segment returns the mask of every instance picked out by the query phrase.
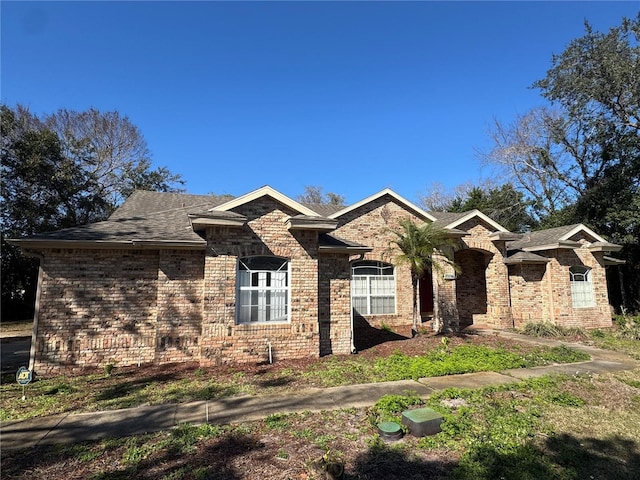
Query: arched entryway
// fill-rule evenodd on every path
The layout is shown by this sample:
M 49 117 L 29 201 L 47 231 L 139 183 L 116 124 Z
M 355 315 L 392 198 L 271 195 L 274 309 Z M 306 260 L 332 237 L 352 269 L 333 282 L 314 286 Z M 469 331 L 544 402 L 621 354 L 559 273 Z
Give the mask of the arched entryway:
M 487 315 L 487 292 L 486 271 L 493 254 L 487 251 L 471 249 L 464 249 L 456 252 L 454 259 L 461 270 L 456 279 L 456 302 L 459 318 L 459 324 L 461 329 L 474 323 L 474 316 L 483 315 Z

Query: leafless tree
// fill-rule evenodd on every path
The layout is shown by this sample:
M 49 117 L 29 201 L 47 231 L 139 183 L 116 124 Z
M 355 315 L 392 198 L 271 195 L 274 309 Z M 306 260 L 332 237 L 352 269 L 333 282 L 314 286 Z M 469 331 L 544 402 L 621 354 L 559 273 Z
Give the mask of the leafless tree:
M 60 137 L 66 156 L 77 159 L 95 183 L 102 190 L 98 193 L 112 205 L 118 205 L 126 195 L 136 188 L 147 188 L 155 190 L 174 190 L 169 184 L 181 182 L 179 175 L 172 174 L 165 168 L 151 170 L 151 155 L 145 139 L 139 129 L 125 116 L 120 115 L 117 111 L 109 112 L 101 112 L 93 107 L 86 111 L 80 112 L 62 109 L 46 117 L 45 124 Z

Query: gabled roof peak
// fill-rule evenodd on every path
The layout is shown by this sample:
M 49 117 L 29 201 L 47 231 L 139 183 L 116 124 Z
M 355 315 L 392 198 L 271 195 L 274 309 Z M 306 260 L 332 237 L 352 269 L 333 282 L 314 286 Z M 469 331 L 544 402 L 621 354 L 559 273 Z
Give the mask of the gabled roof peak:
M 507 244 L 507 249 L 514 250 L 534 251 L 561 248 L 576 248 L 580 246 L 579 242 L 573 241 L 570 239 L 580 232 L 593 239 L 590 243 L 609 251 L 613 251 L 619 249 L 617 245 L 609 243 L 603 238 L 581 223 L 569 225 L 534 231 L 522 235 L 521 239 Z
M 456 228 L 462 224 L 475 217 L 480 219 L 492 227 L 498 232 L 508 232 L 508 230 L 497 222 L 492 219 L 487 215 L 477 209 L 464 212 L 430 212 L 433 216 L 437 218 L 438 223 L 444 228 Z
M 217 206 L 213 207 L 210 211 L 227 211 L 237 207 L 251 202 L 264 196 L 268 196 L 279 202 L 300 213 L 301 214 L 319 218 L 320 215 L 309 208 L 285 195 L 267 185 L 266 185 L 253 191 Z
M 408 200 L 388 188 L 385 188 L 377 193 L 366 198 L 354 204 L 344 208 L 330 215 L 329 218 L 338 218 L 343 215 L 385 196 L 389 196 L 406 207 L 425 219 L 429 220 L 433 222 L 436 218 Z

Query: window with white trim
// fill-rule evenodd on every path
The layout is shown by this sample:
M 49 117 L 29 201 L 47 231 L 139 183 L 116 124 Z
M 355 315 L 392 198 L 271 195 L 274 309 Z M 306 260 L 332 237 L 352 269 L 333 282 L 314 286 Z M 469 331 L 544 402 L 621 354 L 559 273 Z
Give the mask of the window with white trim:
M 396 286 L 395 282 L 394 265 L 378 261 L 363 260 L 352 263 L 352 272 L 351 291 L 353 308 L 362 315 L 395 314 L 396 310 Z
M 573 308 L 583 308 L 594 307 L 595 303 L 591 278 L 591 269 L 584 266 L 573 266 L 569 268 L 571 289 Z
M 238 259 L 237 284 L 237 323 L 285 322 L 289 320 L 289 261 L 285 258 L 270 256 L 253 256 Z

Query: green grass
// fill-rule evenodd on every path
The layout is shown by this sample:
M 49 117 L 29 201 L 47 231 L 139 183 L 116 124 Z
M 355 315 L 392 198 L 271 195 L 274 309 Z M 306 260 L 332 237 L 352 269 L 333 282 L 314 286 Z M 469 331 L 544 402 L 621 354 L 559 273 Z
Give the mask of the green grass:
M 277 462 L 285 468 L 294 465 L 298 470 L 284 478 L 318 478 L 305 472 L 310 450 L 343 457 L 350 478 L 427 478 L 441 462 L 445 473 L 432 477 L 464 480 L 531 479 L 575 480 L 585 478 L 635 479 L 640 459 L 640 409 L 636 399 L 640 394 L 640 369 L 611 375 L 559 375 L 539 377 L 504 385 L 475 389 L 450 388 L 422 399 L 413 394 L 384 396 L 371 408 L 270 416 L 264 421 L 231 426 L 183 425 L 171 431 L 76 445 L 59 445 L 41 448 L 37 454 L 43 465 L 56 464 L 55 472 L 71 471 L 78 466 L 94 473 L 87 477 L 96 480 L 133 478 L 194 479 L 216 478 L 222 463 L 211 464 L 219 455 L 216 445 L 239 445 L 240 466 L 252 461 Z M 402 442 L 385 444 L 376 433 L 377 421 L 398 417 L 403 410 L 424 404 L 444 416 L 441 433 L 419 439 L 407 434 Z M 25 456 L 17 453 L 3 466 L 3 474 L 9 478 L 20 473 L 13 461 Z M 400 469 L 403 475 L 393 476 Z M 267 446 L 259 442 L 268 439 Z M 154 473 L 160 463 L 160 473 Z
M 410 357 L 398 352 L 387 358 L 378 360 L 374 367 L 385 381 L 393 380 L 412 379 L 487 371 L 500 371 L 509 369 L 531 367 L 556 363 L 567 363 L 590 360 L 588 355 L 565 347 L 543 348 L 537 348 L 529 353 L 523 355 L 500 348 L 495 349 L 482 346 L 462 345 L 450 350 L 441 349 L 419 357 Z
M 39 379 L 25 388 L 26 400 L 21 400 L 22 388 L 11 380 L 2 383 L 0 387 L 1 397 L 0 421 L 23 419 L 74 411 L 94 411 L 126 408 L 147 404 L 152 405 L 214 399 L 228 397 L 244 391 L 250 393 L 250 390 L 238 384 L 220 384 L 196 373 L 193 377 L 170 381 L 151 379 L 131 382 L 125 374 L 113 373 L 111 375 L 97 374 L 72 377 L 62 376 L 46 379 Z
M 444 415 L 441 434 L 421 439 L 419 446 L 424 449 L 444 448 L 457 450 L 460 454 L 460 461 L 455 471 L 456 478 L 467 479 L 512 478 L 550 478 L 551 463 L 535 445 L 535 441 L 539 436 L 552 434 L 552 428 L 544 422 L 543 411 L 551 405 L 579 406 L 584 404 L 584 400 L 563 390 L 563 377 L 545 377 L 516 384 L 472 390 L 451 389 L 432 396 L 427 404 Z M 443 406 L 443 400 L 460 399 L 464 400 L 463 406 L 451 409 Z
M 279 431 L 284 431 L 290 427 L 290 423 L 287 419 L 289 415 L 281 414 L 273 414 L 268 416 L 265 420 L 265 424 L 269 429 Z
M 354 383 L 366 383 L 412 379 L 487 371 L 497 371 L 546 365 L 557 363 L 570 363 L 590 360 L 587 354 L 563 346 L 557 347 L 537 347 L 526 353 L 499 348 L 463 344 L 452 348 L 447 345 L 421 356 L 408 356 L 399 351 L 385 358 L 380 358 L 372 364 L 358 359 L 346 360 L 333 359 L 324 363 L 320 367 L 303 374 L 309 381 L 322 386 L 333 386 Z
M 288 380 L 301 381 L 310 386 L 330 386 L 398 380 L 484 371 L 497 371 L 557 363 L 565 363 L 588 360 L 588 355 L 563 347 L 526 349 L 521 351 L 517 345 L 507 349 L 465 344 L 453 347 L 444 341 L 437 349 L 418 356 L 411 356 L 398 352 L 375 361 L 359 356 L 330 358 L 302 371 L 284 370 L 277 376 L 270 374 L 256 378 L 239 371 L 224 381 L 208 378 L 201 369 L 195 369 L 189 377 L 176 379 L 151 377 L 131 378 L 116 368 L 110 375 L 98 374 L 71 377 L 65 376 L 38 380 L 26 386 L 26 401 L 21 400 L 22 390 L 14 381 L 8 381 L 0 386 L 1 396 L 0 420 L 7 421 L 74 411 L 97 411 L 166 403 L 177 403 L 198 400 L 214 400 L 242 393 L 255 394 L 282 385 L 286 388 Z

